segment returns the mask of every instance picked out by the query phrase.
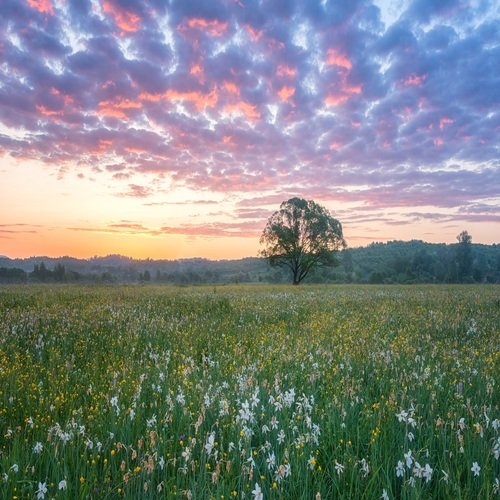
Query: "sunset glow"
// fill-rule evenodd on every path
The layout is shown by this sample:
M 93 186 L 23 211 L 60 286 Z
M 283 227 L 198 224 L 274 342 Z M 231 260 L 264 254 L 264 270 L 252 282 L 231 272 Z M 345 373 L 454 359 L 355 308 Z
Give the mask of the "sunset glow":
M 477 243 L 500 243 L 500 21 L 495 2 L 472 2 L 453 9 L 448 1 L 419 0 L 399 2 L 377 0 L 329 2 L 294 0 L 290 2 L 113 0 L 1 0 L 0 13 L 0 256 L 25 257 L 35 255 L 88 257 L 115 253 L 142 258 L 206 257 L 216 259 L 256 256 L 264 223 L 281 202 L 293 196 L 312 199 L 330 209 L 342 223 L 349 247 L 377 241 L 420 239 L 431 242 L 454 242 L 458 233 L 465 228 Z

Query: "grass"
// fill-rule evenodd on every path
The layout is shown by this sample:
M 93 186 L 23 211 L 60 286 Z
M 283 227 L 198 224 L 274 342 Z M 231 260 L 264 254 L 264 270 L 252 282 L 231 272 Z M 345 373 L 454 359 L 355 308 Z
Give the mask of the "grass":
M 0 493 L 3 498 L 260 498 L 315 498 L 490 498 L 498 494 L 500 475 L 500 427 L 499 368 L 500 296 L 498 287 L 464 286 L 334 286 L 118 287 L 32 286 L 0 288 Z

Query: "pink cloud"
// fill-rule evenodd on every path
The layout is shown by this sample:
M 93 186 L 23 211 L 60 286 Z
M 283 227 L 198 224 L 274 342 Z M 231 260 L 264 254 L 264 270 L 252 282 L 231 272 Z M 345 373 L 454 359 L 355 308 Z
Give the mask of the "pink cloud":
M 27 0 L 28 5 L 32 8 L 42 13 L 53 15 L 54 15 L 54 8 L 51 0 Z
M 442 131 L 446 126 L 447 125 L 455 123 L 453 122 L 455 121 L 451 118 L 445 117 L 440 118 L 439 127 Z
M 345 102 L 348 98 L 348 96 L 343 94 L 339 94 L 335 95 L 331 94 L 327 95 L 324 101 L 327 106 L 336 106 Z
M 128 11 L 117 5 L 113 2 L 109 0 L 104 0 L 102 7 L 105 13 L 111 15 L 114 20 L 116 25 L 125 33 L 132 33 L 138 31 L 141 18 L 137 14 Z
M 284 86 L 278 91 L 278 95 L 282 101 L 288 101 L 295 93 L 295 88 L 290 86 Z
M 408 86 L 421 86 L 425 80 L 427 76 L 428 75 L 420 75 L 412 74 L 403 81 L 403 85 Z
M 245 101 L 239 101 L 233 104 L 229 104 L 224 107 L 224 111 L 231 114 L 241 114 L 245 116 L 249 120 L 254 121 L 260 119 L 260 113 L 256 110 L 256 106 L 252 105 Z
M 196 91 L 192 91 L 184 92 L 171 89 L 163 93 L 142 93 L 139 95 L 139 99 L 146 101 L 156 102 L 161 100 L 174 101 L 185 101 L 192 102 L 199 111 L 200 111 L 208 107 L 214 108 L 218 100 L 218 93 L 216 88 L 214 87 L 210 93 L 206 94 Z
M 180 27 L 181 30 L 185 30 L 187 27 L 193 29 L 198 29 L 207 33 L 212 36 L 216 37 L 220 37 L 224 34 L 228 27 L 228 22 L 221 22 L 216 19 L 209 20 L 202 18 L 188 18 Z
M 297 69 L 293 67 L 289 67 L 288 65 L 279 65 L 276 71 L 276 75 L 280 77 L 291 77 L 289 78 L 295 77 L 297 73 Z
M 327 54 L 326 63 L 329 65 L 333 65 L 341 67 L 348 70 L 352 69 L 352 62 L 348 58 L 348 57 L 342 54 L 335 49 L 328 49 Z
M 223 88 L 230 93 L 238 95 L 240 94 L 240 90 L 238 86 L 234 83 L 229 81 L 224 81 L 223 84 Z
M 251 25 L 247 24 L 244 25 L 244 26 L 246 30 L 249 34 L 251 38 L 254 42 L 258 42 L 260 39 L 263 33 L 263 31 L 259 31 L 254 29 Z

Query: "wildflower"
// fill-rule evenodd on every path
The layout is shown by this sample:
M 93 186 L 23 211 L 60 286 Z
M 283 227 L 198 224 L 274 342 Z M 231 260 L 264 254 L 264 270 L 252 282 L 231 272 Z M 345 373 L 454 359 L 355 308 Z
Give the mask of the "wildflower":
M 11 470 L 15 473 L 17 473 L 19 469 L 19 468 L 18 464 L 13 464 L 10 468 L 9 470 Z
M 431 468 L 429 464 L 426 464 L 423 472 L 423 476 L 426 480 L 426 482 L 429 482 L 432 478 L 433 469 Z
M 344 472 L 345 466 L 341 464 L 336 461 L 335 462 L 335 469 L 338 475 L 342 474 Z
M 404 464 L 402 461 L 398 461 L 398 463 L 396 469 L 396 476 L 399 477 L 403 477 L 404 475 Z
M 407 421 L 408 413 L 404 410 L 400 410 L 402 411 L 398 414 L 396 414 L 396 418 L 397 417 L 399 422 L 405 422 Z
M 360 462 L 359 462 L 361 465 L 361 469 L 363 473 L 363 477 L 367 477 L 370 471 L 370 467 L 368 463 L 365 458 L 362 458 Z
M 277 420 L 275 415 L 273 415 L 270 422 L 271 426 L 271 430 L 272 428 L 273 430 L 277 429 L 277 427 L 279 423 L 279 421 Z
M 408 440 L 411 442 L 415 439 L 415 437 L 413 433 L 411 432 L 410 431 L 407 435 Z
M 278 434 L 277 439 L 278 444 L 282 444 L 284 442 L 285 438 L 285 434 L 283 430 L 282 428 Z
M 39 482 L 38 485 L 38 489 L 36 492 L 36 497 L 38 500 L 46 498 L 45 497 L 45 495 L 48 491 L 46 484 L 46 482 L 42 483 L 43 482 Z
M 270 471 L 275 465 L 276 461 L 274 452 L 272 452 L 268 457 L 266 460 L 267 466 Z
M 407 468 L 411 468 L 411 467 L 413 463 L 413 459 L 411 450 L 408 451 L 408 452 L 404 454 L 404 456 Z
M 37 454 L 40 454 L 42 452 L 43 448 L 43 446 L 41 442 L 36 442 L 34 446 L 33 447 L 33 452 Z
M 163 470 L 165 465 L 165 460 L 163 456 L 161 456 L 159 461 L 158 464 L 161 470 Z
M 64 491 L 67 489 L 67 481 L 65 480 L 61 480 L 58 484 L 58 489 Z
M 208 437 L 207 441 L 205 445 L 205 449 L 207 453 L 208 456 L 210 456 L 212 452 L 214 446 L 215 438 L 215 434 L 213 433 L 211 433 Z
M 380 498 L 383 500 L 389 500 L 390 497 L 389 496 L 386 489 L 383 489 L 383 490 L 382 494 Z
M 422 478 L 424 473 L 424 468 L 417 462 L 416 461 L 413 470 L 413 475 L 418 478 Z
M 316 459 L 312 454 L 307 462 L 308 466 L 311 470 L 314 470 L 316 463 Z
M 252 491 L 252 493 L 254 500 L 263 500 L 263 494 L 261 489 L 258 483 L 255 483 L 255 487 Z
M 471 468 L 472 473 L 473 471 L 474 476 L 478 477 L 480 474 L 480 472 L 481 468 L 477 462 L 473 462 L 473 464 Z
M 443 476 L 442 480 L 446 483 L 448 483 L 449 479 L 449 474 L 443 470 L 442 469 Z
M 493 492 L 494 494 L 498 494 L 500 491 L 500 482 L 499 478 L 495 478 L 495 482 L 493 484 Z
M 493 447 L 492 452 L 496 460 L 498 460 L 500 457 L 500 436 L 495 443 Z

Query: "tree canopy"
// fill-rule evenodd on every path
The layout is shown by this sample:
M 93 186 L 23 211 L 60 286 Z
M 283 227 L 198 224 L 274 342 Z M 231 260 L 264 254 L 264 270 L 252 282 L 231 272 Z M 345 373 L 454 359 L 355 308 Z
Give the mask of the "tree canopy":
M 273 214 L 269 219 L 261 237 L 260 243 L 264 246 L 260 253 L 269 260 L 270 266 L 284 266 L 289 268 L 292 274 L 293 283 L 298 284 L 314 269 L 320 266 L 336 265 L 335 252 L 346 246 L 340 222 L 332 216 L 328 210 L 311 200 L 306 200 L 298 198 L 292 198 L 280 204 L 280 209 Z

